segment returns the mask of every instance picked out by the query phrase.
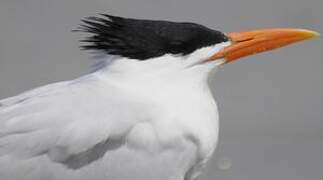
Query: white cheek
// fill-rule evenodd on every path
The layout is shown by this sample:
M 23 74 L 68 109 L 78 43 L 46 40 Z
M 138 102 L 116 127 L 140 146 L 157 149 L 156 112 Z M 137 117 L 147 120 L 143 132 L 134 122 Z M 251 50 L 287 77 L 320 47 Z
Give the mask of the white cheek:
M 203 62 L 221 50 L 226 47 L 232 44 L 230 43 L 232 42 L 224 42 L 219 44 L 218 44 L 206 47 L 205 47 L 198 49 L 192 53 L 190 54 L 185 57 L 185 63 L 190 66 L 190 65 L 199 64 L 197 63 Z

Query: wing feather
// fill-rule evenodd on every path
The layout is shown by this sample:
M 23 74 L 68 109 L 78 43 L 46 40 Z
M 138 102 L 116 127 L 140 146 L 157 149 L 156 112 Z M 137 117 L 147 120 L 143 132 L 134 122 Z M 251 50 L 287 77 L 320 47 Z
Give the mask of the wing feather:
M 90 81 L 87 79 L 53 84 L 10 98 L 0 101 L 2 105 L 0 109 L 0 157 L 6 155 L 22 158 L 28 158 L 41 155 L 47 155 L 51 160 L 59 162 L 65 162 L 75 155 L 84 153 L 99 144 L 106 141 L 110 138 L 116 139 L 120 138 L 140 119 L 136 117 L 138 105 L 130 102 L 122 102 L 130 100 L 113 87 L 108 87 L 100 85 L 97 81 Z

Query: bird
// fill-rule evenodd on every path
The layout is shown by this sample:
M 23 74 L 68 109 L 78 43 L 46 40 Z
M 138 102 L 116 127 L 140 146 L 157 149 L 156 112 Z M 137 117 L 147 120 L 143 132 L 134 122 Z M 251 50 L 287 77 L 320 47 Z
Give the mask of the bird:
M 46 85 L 0 101 L 0 180 L 197 180 L 211 157 L 217 145 L 219 129 L 219 117 L 217 105 L 210 88 L 209 82 L 222 67 L 244 57 L 268 51 L 301 41 L 319 36 L 318 32 L 304 29 L 286 28 L 272 28 L 238 32 L 224 33 L 196 23 L 127 18 L 106 14 L 99 14 L 94 16 L 83 18 L 81 24 L 75 31 L 88 34 L 80 43 L 81 49 L 100 56 L 100 61 L 94 71 L 75 79 Z

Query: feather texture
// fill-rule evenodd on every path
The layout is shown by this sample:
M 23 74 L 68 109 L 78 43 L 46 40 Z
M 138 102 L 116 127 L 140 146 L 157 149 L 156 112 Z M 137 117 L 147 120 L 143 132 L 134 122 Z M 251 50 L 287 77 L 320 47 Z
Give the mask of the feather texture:
M 99 70 L 90 74 L 74 80 L 47 85 L 11 98 L 0 100 L 0 179 L 9 180 L 107 180 L 143 180 L 147 179 L 162 180 L 191 180 L 196 179 L 215 148 L 218 134 L 218 117 L 216 105 L 210 92 L 207 82 L 209 73 L 225 62 L 221 60 L 207 63 L 201 63 L 229 44 L 227 42 L 199 49 L 184 57 L 180 56 L 165 55 L 161 57 L 153 58 L 148 61 L 133 60 L 123 57 L 114 59 Z M 100 29 L 93 29 L 94 33 Z
M 86 180 L 90 179 L 99 180 L 126 180 L 131 179 L 140 180 L 144 179 L 169 180 L 191 180 L 205 163 L 204 159 L 214 150 L 217 136 L 217 114 L 212 97 L 207 90 L 199 85 L 204 80 L 197 70 L 187 72 L 181 71 L 185 76 L 173 74 L 175 69 L 171 68 L 161 75 L 159 71 L 146 71 L 139 68 L 146 68 L 142 61 L 129 66 L 122 65 L 122 60 L 118 60 L 119 66 L 114 65 L 112 73 L 99 71 L 76 80 L 52 84 L 1 101 L 0 114 L 0 167 L 0 179 L 13 180 Z M 115 72 L 127 72 L 120 82 L 120 76 Z M 154 62 L 148 69 L 155 68 L 160 69 Z M 191 81 L 177 81 L 187 76 Z M 165 81 L 171 75 L 174 79 L 170 81 Z M 182 88 L 191 90 L 183 93 Z M 190 114 L 183 113 L 189 109 Z M 173 58 L 170 62 L 178 62 Z M 169 61 L 157 61 L 164 63 Z M 152 172 L 147 171 L 154 168 Z
M 103 52 L 112 55 L 116 55 L 133 59 L 145 60 L 150 58 L 157 57 L 167 54 L 177 54 L 186 55 L 200 48 L 205 47 L 219 43 L 228 41 L 228 38 L 224 34 L 220 32 L 195 23 L 184 23 L 165 21 L 143 20 L 125 18 L 103 14 L 99 17 L 89 17 L 82 20 L 83 24 L 82 23 L 77 31 L 86 32 L 93 35 L 80 42 L 87 43 L 81 46 L 83 50 L 94 50 Z

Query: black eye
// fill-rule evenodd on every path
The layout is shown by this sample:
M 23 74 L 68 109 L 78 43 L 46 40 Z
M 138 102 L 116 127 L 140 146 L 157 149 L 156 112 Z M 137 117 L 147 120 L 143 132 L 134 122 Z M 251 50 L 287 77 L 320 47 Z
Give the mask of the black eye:
M 218 32 L 217 38 L 219 41 L 220 42 L 226 42 L 230 40 L 230 38 L 223 33 L 222 32 Z
M 171 46 L 175 46 L 174 47 L 183 45 L 183 41 L 177 40 L 173 40 L 172 42 L 171 40 L 171 44 L 170 42 Z
M 170 39 L 173 38 L 170 42 L 168 46 L 166 48 L 168 52 L 169 53 L 186 55 L 191 53 L 201 48 L 218 44 L 223 42 L 227 42 L 229 39 L 224 33 L 210 29 L 201 25 L 189 23 L 179 23 L 177 29 L 179 29 L 172 34 L 170 34 Z

